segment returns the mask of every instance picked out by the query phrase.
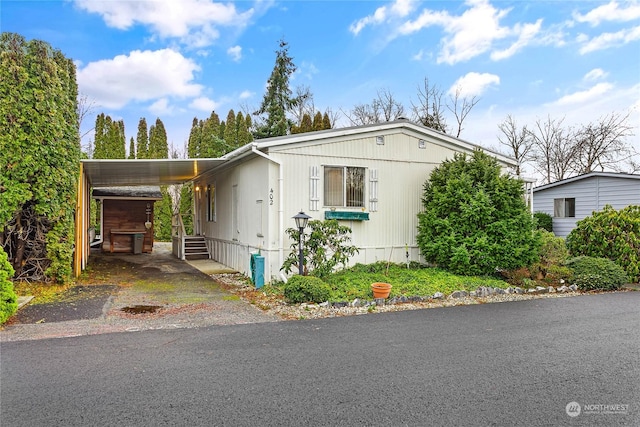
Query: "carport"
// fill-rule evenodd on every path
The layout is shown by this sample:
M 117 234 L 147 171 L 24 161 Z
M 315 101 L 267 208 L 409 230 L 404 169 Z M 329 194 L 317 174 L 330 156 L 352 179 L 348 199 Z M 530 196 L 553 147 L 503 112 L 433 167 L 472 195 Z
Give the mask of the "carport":
M 184 184 L 215 167 L 224 163 L 226 159 L 148 159 L 144 160 L 128 159 L 93 159 L 81 160 L 76 207 L 75 234 L 74 274 L 78 276 L 86 266 L 90 252 L 90 241 L 89 237 L 91 189 L 105 187 L 162 185 Z

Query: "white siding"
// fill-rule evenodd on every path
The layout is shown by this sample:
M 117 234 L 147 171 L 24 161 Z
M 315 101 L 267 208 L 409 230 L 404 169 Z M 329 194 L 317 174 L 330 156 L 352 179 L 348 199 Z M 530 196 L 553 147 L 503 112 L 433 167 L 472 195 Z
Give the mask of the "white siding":
M 536 191 L 533 199 L 535 212 L 544 212 L 554 216 L 554 199 L 561 198 L 575 198 L 575 218 L 553 218 L 553 231 L 557 236 L 566 237 L 579 220 L 591 215 L 595 211 L 600 211 L 607 203 L 616 209 L 620 209 L 630 205 L 640 205 L 640 180 L 625 178 L 605 176 L 593 176 L 544 189 Z
M 406 262 L 405 245 L 409 245 L 410 261 L 420 260 L 416 237 L 423 185 L 433 169 L 447 159 L 453 158 L 455 152 L 443 142 L 427 139 L 426 148 L 419 148 L 419 141 L 426 136 L 408 129 L 396 129 L 392 131 L 366 132 L 362 134 L 334 137 L 320 141 L 272 146 L 263 152 L 274 161 L 249 153 L 245 159 L 231 163 L 227 167 L 208 174 L 197 182 L 203 188 L 215 182 L 217 195 L 216 222 L 203 222 L 202 230 L 209 242 L 214 259 L 250 276 L 250 254 L 259 250 L 265 258 L 265 277 L 266 281 L 279 277 L 281 264 L 280 250 L 285 258 L 289 254 L 291 244 L 284 230 L 295 226 L 293 216 L 301 210 L 316 219 L 323 220 L 326 211 L 331 210 L 324 205 L 324 166 L 349 166 L 366 168 L 364 208 L 336 208 L 340 211 L 369 212 L 369 221 L 339 221 L 352 228 L 352 243 L 360 248 L 360 252 L 351 262 L 370 263 L 378 261 Z M 233 187 L 237 188 L 237 227 L 233 227 Z M 199 218 L 206 218 L 206 201 L 199 206 Z M 372 181 L 376 183 L 375 203 L 370 203 Z M 280 168 L 277 163 L 281 164 L 283 194 L 279 194 L 279 178 Z M 279 222 L 280 196 L 282 200 L 283 227 Z M 385 145 L 376 144 L 376 136 L 384 135 Z

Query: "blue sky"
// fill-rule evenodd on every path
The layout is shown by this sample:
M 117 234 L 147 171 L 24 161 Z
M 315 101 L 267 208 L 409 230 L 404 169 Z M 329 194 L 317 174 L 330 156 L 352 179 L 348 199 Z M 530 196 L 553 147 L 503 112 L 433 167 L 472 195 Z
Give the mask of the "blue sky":
M 260 1 L 214 2 L 206 0 L 106 1 L 83 0 L 63 1 L 1 1 L 1 30 L 19 33 L 29 39 L 43 39 L 77 63 L 79 89 L 93 104 L 93 114 L 82 123 L 84 132 L 92 127 L 100 111 L 125 121 L 127 139 L 135 135 L 140 116 L 152 123 L 159 116 L 166 125 L 169 141 L 179 148 L 186 142 L 193 117 L 206 118 L 214 109 L 224 120 L 229 109 L 254 111 L 261 101 L 280 38 L 289 42 L 289 52 L 298 68 L 291 86 L 309 86 L 318 110 L 348 111 L 358 104 L 369 103 L 381 89 L 389 91 L 403 103 L 409 117 L 411 104 L 418 102 L 417 91 L 425 78 L 448 94 L 459 86 L 466 96 L 477 96 L 479 101 L 467 119 L 461 138 L 490 147 L 497 147 L 498 125 L 510 113 L 519 124 L 533 124 L 537 118 L 565 118 L 565 125 L 587 123 L 611 112 L 631 113 L 630 121 L 636 134 L 628 141 L 640 150 L 640 1 L 504 1 L 482 0 L 456 1 Z M 349 124 L 343 114 L 341 124 Z

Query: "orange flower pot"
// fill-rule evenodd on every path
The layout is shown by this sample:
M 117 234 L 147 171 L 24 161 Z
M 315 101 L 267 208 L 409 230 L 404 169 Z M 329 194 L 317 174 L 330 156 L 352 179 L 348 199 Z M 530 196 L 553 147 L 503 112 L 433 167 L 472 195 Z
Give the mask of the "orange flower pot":
M 374 298 L 388 298 L 392 287 L 393 286 L 388 283 L 376 282 L 378 283 L 373 283 L 371 286 L 373 293 Z

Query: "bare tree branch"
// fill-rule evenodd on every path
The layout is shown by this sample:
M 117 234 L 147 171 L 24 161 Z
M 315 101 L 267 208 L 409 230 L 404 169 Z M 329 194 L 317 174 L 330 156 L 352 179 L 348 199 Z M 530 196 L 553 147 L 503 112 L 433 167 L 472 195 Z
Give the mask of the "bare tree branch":
M 412 103 L 413 116 L 413 120 L 420 123 L 425 126 L 444 133 L 448 133 L 448 127 L 443 112 L 443 92 L 439 87 L 430 85 L 428 78 L 425 77 L 422 86 L 418 86 L 418 105 Z
M 452 112 L 456 120 L 457 126 L 457 131 L 455 136 L 459 137 L 463 129 L 463 123 L 469 113 L 478 102 L 480 100 L 475 96 L 470 98 L 462 96 L 462 87 L 457 87 L 454 95 L 450 96 L 451 104 L 447 104 L 447 108 Z
M 503 135 L 502 137 L 498 135 L 498 141 L 503 145 L 509 148 L 511 154 L 515 159 L 517 163 L 515 170 L 516 176 L 521 176 L 521 171 L 522 165 L 530 159 L 530 154 L 533 147 L 533 141 L 526 125 L 519 129 L 515 119 L 509 114 L 502 123 L 498 126 Z

